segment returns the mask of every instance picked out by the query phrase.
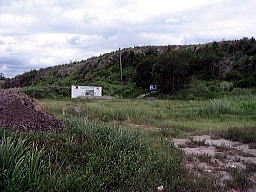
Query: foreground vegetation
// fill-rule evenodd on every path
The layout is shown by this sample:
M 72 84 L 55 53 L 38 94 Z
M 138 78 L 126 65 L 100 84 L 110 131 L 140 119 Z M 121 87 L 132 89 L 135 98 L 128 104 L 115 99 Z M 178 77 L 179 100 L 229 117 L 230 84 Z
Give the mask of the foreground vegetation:
M 119 126 L 114 127 L 103 123 L 89 121 L 85 119 L 73 117 L 65 117 L 67 128 L 62 132 L 29 133 L 0 131 L 0 191 L 33 191 L 37 190 L 44 191 L 155 191 L 159 185 L 163 185 L 170 191 L 176 190 L 181 191 L 206 186 L 210 182 L 204 183 L 198 179 L 197 184 L 191 176 L 184 171 L 181 165 L 181 154 L 170 142 L 162 139 L 155 140 L 142 133 L 137 131 L 127 130 Z M 216 187 L 210 185 L 208 189 Z
M 186 171 L 182 163 L 183 156 L 179 150 L 173 146 L 170 137 L 184 137 L 195 134 L 214 133 L 229 139 L 249 143 L 252 147 L 256 147 L 256 115 L 256 97 L 253 89 L 233 90 L 230 94 L 218 99 L 204 100 L 156 100 L 152 101 L 146 100 L 98 100 L 80 99 L 38 100 L 46 109 L 57 117 L 65 122 L 65 130 L 58 132 L 20 132 L 0 131 L 0 191 L 33 191 L 37 190 L 44 191 L 155 191 L 158 186 L 163 185 L 167 191 L 222 191 L 229 190 L 228 186 L 220 186 L 210 178 L 198 177 Z

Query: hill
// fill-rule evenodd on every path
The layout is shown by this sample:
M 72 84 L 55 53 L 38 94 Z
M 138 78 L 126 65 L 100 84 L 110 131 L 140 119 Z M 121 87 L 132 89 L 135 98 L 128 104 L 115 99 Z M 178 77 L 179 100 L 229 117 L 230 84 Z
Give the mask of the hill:
M 3 86 L 4 88 L 15 87 L 26 87 L 27 91 L 34 92 L 40 90 L 47 93 L 46 88 L 52 90 L 61 95 L 68 96 L 69 88 L 71 84 L 80 85 L 95 85 L 103 87 L 103 94 L 126 97 L 135 97 L 142 93 L 147 92 L 150 84 L 157 84 L 160 95 L 180 95 L 187 98 L 189 93 L 192 97 L 202 94 L 205 94 L 201 97 L 208 97 L 207 94 L 212 95 L 213 92 L 218 92 L 224 90 L 229 91 L 235 87 L 247 88 L 256 86 L 256 42 L 254 38 L 244 38 L 240 40 L 215 42 L 204 44 L 188 45 L 150 46 L 128 48 L 95 57 L 85 60 L 38 70 L 34 70 L 27 72 L 12 79 L 7 80 Z M 121 56 L 123 76 L 121 83 L 119 57 Z M 40 93 L 36 95 L 40 98 Z

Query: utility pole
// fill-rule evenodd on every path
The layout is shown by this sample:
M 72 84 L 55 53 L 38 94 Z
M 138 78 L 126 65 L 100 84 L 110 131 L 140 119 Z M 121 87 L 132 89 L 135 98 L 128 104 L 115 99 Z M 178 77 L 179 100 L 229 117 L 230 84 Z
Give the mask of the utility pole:
M 121 50 L 119 47 L 119 57 L 120 69 L 121 81 L 121 85 L 123 82 L 122 69 L 122 61 L 121 57 L 122 53 L 121 54 Z

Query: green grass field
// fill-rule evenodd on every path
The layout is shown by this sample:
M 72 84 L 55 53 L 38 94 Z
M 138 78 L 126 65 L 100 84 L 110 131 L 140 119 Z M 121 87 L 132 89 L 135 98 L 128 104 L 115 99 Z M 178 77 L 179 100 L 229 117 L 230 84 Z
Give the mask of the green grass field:
M 46 110 L 65 122 L 65 129 L 60 132 L 47 132 L 41 133 L 0 131 L 0 191 L 133 191 L 156 191 L 157 186 L 164 185 L 166 191 L 220 191 L 225 190 L 214 182 L 212 178 L 197 177 L 187 172 L 182 165 L 182 156 L 181 151 L 174 147 L 168 137 L 184 137 L 197 134 L 220 133 L 223 137 L 248 143 L 256 143 L 256 95 L 245 93 L 213 100 L 199 101 L 159 100 L 150 101 L 144 100 L 93 100 L 85 99 L 39 100 Z
M 72 100 L 68 99 L 64 100 L 40 100 L 40 103 L 50 112 L 61 118 L 65 115 L 76 115 L 85 117 L 92 120 L 97 120 L 105 122 L 116 123 L 138 127 L 150 130 L 159 129 L 169 130 L 174 133 L 203 134 L 226 130 L 231 127 L 235 127 L 239 128 L 255 126 L 256 124 L 256 95 L 246 94 L 248 95 L 238 95 L 226 97 L 221 99 L 217 99 L 202 101 L 163 100 L 156 100 L 152 101 L 142 100 L 98 100 L 78 99 Z

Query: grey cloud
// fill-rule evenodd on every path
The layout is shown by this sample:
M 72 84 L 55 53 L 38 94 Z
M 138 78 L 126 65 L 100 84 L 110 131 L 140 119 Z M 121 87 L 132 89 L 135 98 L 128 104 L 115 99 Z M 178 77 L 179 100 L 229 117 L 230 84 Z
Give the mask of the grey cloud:
M 80 43 L 81 37 L 82 36 L 76 36 L 74 37 L 73 37 L 67 40 L 67 42 L 71 45 L 78 45 Z
M 3 72 L 6 77 L 12 77 L 30 69 L 31 69 L 31 66 L 26 66 L 26 60 L 22 58 L 16 57 L 12 55 L 8 56 L 0 56 L 0 68 L 1 70 L 4 66 L 4 71 L 0 71 L 1 72 Z
M 166 45 L 174 42 L 178 42 L 182 44 L 201 43 L 224 39 L 237 39 L 246 36 L 251 36 L 255 35 L 256 15 L 256 4 L 255 0 L 227 0 L 217 3 L 213 2 L 206 5 L 197 7 L 174 13 L 165 13 L 156 15 L 150 19 L 138 24 L 124 21 L 116 17 L 114 21 L 110 21 L 109 25 L 104 25 L 97 24 L 104 15 L 93 15 L 93 10 L 86 9 L 95 1 L 70 0 L 32 1 L 37 2 L 34 7 L 25 6 L 27 1 L 17 0 L 11 2 L 18 2 L 20 6 L 16 6 L 8 1 L 0 1 L 0 14 L 11 14 L 19 16 L 28 15 L 32 17 L 33 21 L 25 25 L 16 26 L 6 27 L 8 25 L 2 20 L 0 34 L 3 38 L 0 42 L 0 50 L 3 45 L 4 40 L 11 37 L 19 39 L 32 35 L 41 33 L 46 34 L 50 33 L 55 34 L 70 34 L 69 38 L 65 39 L 61 42 L 53 40 L 46 45 L 57 51 L 62 47 L 73 52 L 66 62 L 70 59 L 75 60 L 92 56 L 96 54 L 127 47 L 147 45 Z M 7 65 L 8 75 L 12 76 L 32 68 L 39 68 L 47 66 L 45 63 L 38 63 L 38 66 L 31 65 L 31 61 L 34 57 L 39 60 L 55 57 L 55 55 L 47 55 L 33 51 L 36 48 L 41 51 L 47 48 L 39 44 L 35 47 L 31 47 L 31 54 L 24 44 L 24 50 L 20 47 L 18 52 L 6 49 L 6 52 L 0 54 L 0 66 Z M 113 9 L 122 9 L 126 7 L 132 7 L 136 0 L 113 0 Z M 62 16 L 67 12 L 77 8 L 84 8 L 84 12 L 79 13 L 82 18 L 81 21 Z M 56 64 L 60 64 L 64 62 L 62 56 L 56 56 Z M 92 36 L 96 34 L 99 38 L 81 38 L 84 36 Z M 178 22 L 165 22 L 171 18 L 176 18 Z M 133 14 L 131 11 L 123 14 Z M 112 10 L 108 10 L 111 14 Z

